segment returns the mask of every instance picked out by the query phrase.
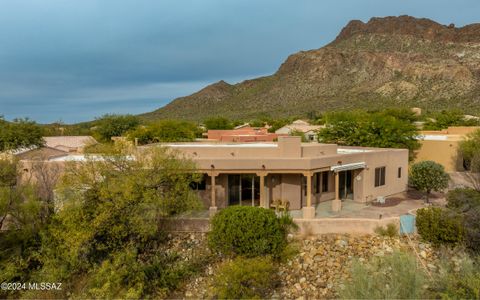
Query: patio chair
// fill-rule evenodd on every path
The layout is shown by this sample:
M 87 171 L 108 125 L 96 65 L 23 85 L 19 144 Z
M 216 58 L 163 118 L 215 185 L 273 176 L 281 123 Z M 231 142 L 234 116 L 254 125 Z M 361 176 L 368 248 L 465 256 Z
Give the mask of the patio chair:
M 280 211 L 284 210 L 283 211 L 287 212 L 289 208 L 289 201 L 287 200 L 282 200 L 279 206 L 278 205 L 278 210 Z
M 282 203 L 281 199 L 277 199 L 275 200 L 270 204 L 270 208 L 274 208 L 276 212 L 277 211 L 278 211 L 280 207 L 282 204 Z

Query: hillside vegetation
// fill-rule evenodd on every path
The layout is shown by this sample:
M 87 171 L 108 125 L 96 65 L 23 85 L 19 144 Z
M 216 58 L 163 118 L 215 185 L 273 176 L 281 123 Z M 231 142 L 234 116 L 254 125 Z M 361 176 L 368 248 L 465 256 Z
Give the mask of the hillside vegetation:
M 220 115 L 233 119 L 246 119 L 264 116 L 285 117 L 296 115 L 308 115 L 337 109 L 403 107 L 419 107 L 432 111 L 444 109 L 460 109 L 465 112 L 476 113 L 480 112 L 480 23 L 457 28 L 453 24 L 446 26 L 427 19 L 419 19 L 407 16 L 372 18 L 369 22 L 351 21 L 332 43 L 319 49 L 299 52 L 288 57 L 274 75 L 244 81 L 234 85 L 221 81 L 208 86 L 192 95 L 176 99 L 164 107 L 141 116 L 147 119 L 174 118 L 202 120 L 210 116 Z

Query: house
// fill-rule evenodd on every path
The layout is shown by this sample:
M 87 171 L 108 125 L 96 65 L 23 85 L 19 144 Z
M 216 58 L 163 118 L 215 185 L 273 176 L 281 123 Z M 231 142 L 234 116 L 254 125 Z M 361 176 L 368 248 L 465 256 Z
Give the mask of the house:
M 212 214 L 223 208 L 233 205 L 248 205 L 269 208 L 279 200 L 284 202 L 288 201 L 290 210 L 301 210 L 305 219 L 315 218 L 315 205 L 328 201 L 331 211 L 340 211 L 344 201 L 353 201 L 359 203 L 367 203 L 375 200 L 379 197 L 384 197 L 405 191 L 407 187 L 408 163 L 408 149 L 393 149 L 354 147 L 341 147 L 335 144 L 301 143 L 301 138 L 297 136 L 280 136 L 277 142 L 245 143 L 236 143 L 204 142 L 152 144 L 138 147 L 137 155 L 142 155 L 143 151 L 151 147 L 168 147 L 193 160 L 197 166 L 197 171 L 203 174 L 203 181 L 194 187 L 199 196 Z M 69 154 L 48 159 L 48 163 L 57 171 L 61 171 L 68 160 L 80 163 L 85 160 L 85 154 Z M 33 176 L 31 168 L 33 161 L 21 161 L 25 176 Z
M 54 157 L 64 156 L 68 154 L 67 152 L 46 146 L 42 147 L 32 146 L 34 147 L 21 148 L 13 150 L 1 152 L 0 155 L 0 159 L 6 159 L 27 160 L 47 160 Z
M 460 142 L 466 139 L 468 134 L 480 129 L 480 127 L 475 127 L 448 127 L 447 129 L 436 131 L 421 131 L 418 139 L 421 145 L 421 146 L 415 153 L 415 162 L 426 160 L 431 160 L 443 165 L 447 172 L 464 171 L 468 168 L 467 167 L 462 157 L 460 157 L 458 151 Z
M 312 125 L 309 123 L 305 121 L 301 120 L 296 120 L 290 124 L 280 128 L 274 132 L 278 135 L 284 135 L 282 136 L 290 135 L 295 132 L 299 132 L 304 134 L 305 140 L 310 141 L 316 141 L 317 139 L 317 131 L 325 126 L 319 125 Z
M 342 201 L 352 201 L 366 203 L 376 199 L 405 191 L 407 187 L 408 161 L 408 150 L 404 149 L 365 148 L 359 147 L 340 147 L 334 144 L 302 143 L 300 137 L 294 136 L 278 137 L 278 143 L 181 143 L 159 144 L 177 150 L 193 160 L 197 165 L 198 171 L 204 174 L 203 181 L 196 188 L 200 196 L 213 215 L 218 209 L 233 205 L 248 205 L 268 208 L 276 200 L 289 201 L 290 209 L 303 211 L 304 218 L 315 218 L 315 205 L 324 201 L 331 201 L 331 211 L 341 210 Z M 144 147 L 154 147 L 158 145 L 149 145 Z
M 207 137 L 209 141 L 230 142 L 270 142 L 274 141 L 278 138 L 278 134 L 268 132 L 268 129 L 264 127 L 252 127 L 246 123 L 242 125 L 238 126 L 231 130 L 207 130 Z
M 98 143 L 92 136 L 51 136 L 43 138 L 45 142 L 45 146 L 66 152 L 83 153 L 85 148 Z

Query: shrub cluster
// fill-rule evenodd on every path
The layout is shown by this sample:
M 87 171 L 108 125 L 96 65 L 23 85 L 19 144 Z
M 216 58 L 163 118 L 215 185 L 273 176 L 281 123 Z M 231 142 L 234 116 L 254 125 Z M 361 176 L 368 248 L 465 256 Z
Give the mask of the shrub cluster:
M 423 291 L 423 285 L 425 281 L 425 275 L 417 266 L 415 257 L 399 251 L 383 257 L 374 257 L 365 263 L 358 261 L 353 262 L 351 273 L 351 279 L 345 283 L 344 289 L 338 290 L 340 298 L 347 299 L 417 299 L 422 297 Z
M 276 279 L 277 261 L 272 260 L 272 257 L 277 259 L 281 257 L 287 245 L 287 235 L 289 230 L 296 227 L 289 215 L 277 216 L 274 211 L 262 208 L 239 206 L 235 206 L 224 209 L 212 218 L 209 246 L 215 252 L 230 256 L 237 256 L 233 261 L 223 264 L 219 269 L 213 287 L 217 297 L 231 299 L 250 298 L 266 298 L 271 290 L 275 285 Z
M 399 230 L 396 224 L 394 223 L 390 223 L 385 226 L 386 227 L 379 226 L 374 229 L 375 233 L 381 236 L 387 237 L 391 237 L 392 238 L 398 236 L 399 232 Z
M 451 191 L 447 194 L 447 208 L 461 215 L 463 218 L 464 238 L 465 246 L 469 249 L 474 252 L 480 253 L 480 192 L 476 190 L 468 188 L 458 188 Z
M 418 210 L 416 220 L 418 232 L 424 240 L 436 245 L 444 244 L 455 245 L 463 241 L 464 235 L 463 219 L 461 215 L 456 212 L 437 207 L 431 207 L 429 208 L 423 208 Z
M 221 299 L 241 299 L 266 298 L 272 288 L 274 288 L 277 282 L 273 274 L 276 274 L 276 266 L 269 257 L 265 257 L 247 258 L 239 257 L 222 265 L 214 280 L 216 296 Z
M 261 208 L 241 206 L 233 206 L 220 211 L 212 220 L 212 229 L 209 235 L 209 245 L 211 249 L 226 255 L 240 255 L 250 257 L 265 255 L 279 256 L 287 245 L 287 234 L 294 224 L 291 218 L 286 215 L 279 217 L 271 210 Z
M 447 195 L 447 207 L 453 209 L 457 210 L 461 212 L 466 212 L 475 207 L 480 206 L 480 192 L 473 189 L 467 188 L 456 188 L 456 189 L 449 191 Z
M 478 260 L 476 261 L 467 255 L 465 255 L 458 260 L 452 261 L 451 259 L 445 260 L 441 263 L 438 272 L 435 273 L 433 282 L 430 288 L 430 295 L 425 295 L 425 298 L 436 299 L 480 299 L 480 270 L 478 267 Z

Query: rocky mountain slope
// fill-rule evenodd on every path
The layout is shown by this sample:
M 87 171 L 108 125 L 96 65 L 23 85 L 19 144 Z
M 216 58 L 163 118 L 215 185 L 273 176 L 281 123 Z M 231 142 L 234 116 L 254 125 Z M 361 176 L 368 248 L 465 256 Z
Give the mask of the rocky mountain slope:
M 220 115 L 232 118 L 252 118 L 263 115 L 276 117 L 308 114 L 337 109 L 362 108 L 366 109 L 403 106 L 408 107 L 415 106 L 430 110 L 457 108 L 470 112 L 480 112 L 480 23 L 457 28 L 453 24 L 446 26 L 427 19 L 419 19 L 408 16 L 395 17 L 373 18 L 366 23 L 356 20 L 348 23 L 333 42 L 319 49 L 299 52 L 288 57 L 275 74 L 231 85 L 223 81 L 213 84 L 189 96 L 177 98 L 164 107 L 142 116 L 149 119 L 164 118 L 178 118 L 194 120 L 200 120 L 213 115 Z

